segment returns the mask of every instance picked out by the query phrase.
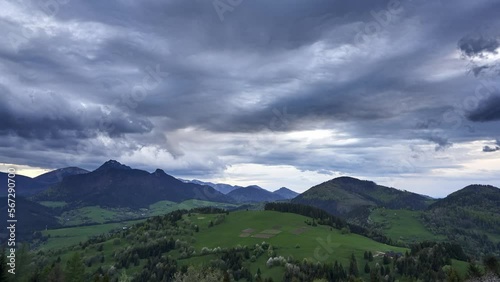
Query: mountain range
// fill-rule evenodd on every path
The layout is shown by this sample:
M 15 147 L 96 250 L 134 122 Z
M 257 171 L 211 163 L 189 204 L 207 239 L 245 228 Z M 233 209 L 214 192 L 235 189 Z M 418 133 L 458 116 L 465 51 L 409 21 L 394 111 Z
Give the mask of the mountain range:
M 230 192 L 239 188 L 243 188 L 244 187 L 240 186 L 235 185 L 235 186 L 227 184 L 222 183 L 218 183 L 206 182 L 194 179 L 195 180 L 185 180 L 179 179 L 182 181 L 188 183 L 192 183 L 200 185 L 206 185 L 211 187 L 224 194 L 228 194 Z
M 133 169 L 114 160 L 110 160 L 92 172 L 67 176 L 61 182 L 56 184 L 47 190 L 35 196 L 34 200 L 64 201 L 76 206 L 86 206 L 97 205 L 105 207 L 113 207 L 146 208 L 151 204 L 163 200 L 178 202 L 190 199 L 195 199 L 227 203 L 232 202 L 232 199 L 209 186 L 183 182 L 159 169 L 151 173 L 143 170 Z
M 250 190 L 258 189 L 264 191 L 258 191 L 258 196 L 245 196 L 245 190 L 240 190 L 230 195 L 236 196 L 239 200 L 244 201 L 247 197 L 248 201 L 246 202 L 255 202 L 270 201 L 284 199 L 291 199 L 300 194 L 285 187 L 281 187 L 280 189 L 271 192 L 259 186 L 255 185 L 246 186 L 246 187 L 236 185 L 232 185 L 221 183 L 216 184 L 211 182 L 206 182 L 198 180 L 182 180 L 183 182 L 199 184 L 200 185 L 207 185 L 212 187 L 218 191 L 224 194 L 228 194 L 236 190 L 243 188 L 250 188 Z
M 459 242 L 468 253 L 496 251 L 500 254 L 500 188 L 488 185 L 471 185 L 455 192 L 442 199 L 433 199 L 427 196 L 376 184 L 375 182 L 348 177 L 339 177 L 314 186 L 300 194 L 284 187 L 272 192 L 255 185 L 244 187 L 220 183 L 216 184 L 197 180 L 186 181 L 178 179 L 157 168 L 153 173 L 133 168 L 111 159 L 92 172 L 76 167 L 64 168 L 49 172 L 34 178 L 17 175 L 16 180 L 19 208 L 19 217 L 23 217 L 24 228 L 28 233 L 48 227 L 59 227 L 61 213 L 85 207 L 118 208 L 137 210 L 162 201 L 181 203 L 188 200 L 201 200 L 207 202 L 223 203 L 233 206 L 237 205 L 241 208 L 262 208 L 261 202 L 287 201 L 319 208 L 333 215 L 341 217 L 354 224 L 377 229 L 377 225 L 372 227 L 369 219 L 377 209 L 398 210 L 410 211 L 412 218 L 417 220 L 427 232 L 454 242 Z M 64 202 L 65 208 L 52 208 L 42 205 L 47 202 Z M 3 172 L 0 176 L 6 181 L 7 175 Z M 7 206 L 3 204 L 0 208 L 5 211 Z

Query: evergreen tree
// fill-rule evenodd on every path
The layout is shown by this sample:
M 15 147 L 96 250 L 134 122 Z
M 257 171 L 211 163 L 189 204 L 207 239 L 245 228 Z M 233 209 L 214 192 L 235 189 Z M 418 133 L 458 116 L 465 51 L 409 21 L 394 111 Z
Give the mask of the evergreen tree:
M 62 282 L 66 281 L 64 275 L 63 271 L 59 263 L 56 263 L 48 274 L 47 279 L 48 282 Z
M 120 276 L 119 281 L 120 282 L 130 282 L 131 280 L 131 279 L 127 274 L 125 270 L 123 271 L 122 272 Z
M 373 269 L 370 273 L 370 281 L 373 282 L 378 282 L 380 281 L 380 277 L 377 270 L 375 269 Z
M 16 272 L 15 277 L 16 281 L 24 281 L 29 280 L 33 273 L 34 269 L 34 267 L 32 267 L 32 258 L 33 260 L 32 254 L 31 254 L 29 245 L 25 243 L 23 243 L 20 248 L 16 251 Z
M 451 282 L 461 282 L 462 279 L 461 278 L 457 271 L 453 268 L 449 268 L 449 269 L 446 274 L 446 281 Z
M 366 273 L 370 273 L 371 270 L 369 265 L 368 262 L 365 264 L 364 271 Z
M 388 256 L 386 255 L 384 255 L 383 258 L 383 264 L 386 265 L 390 263 L 390 260 Z
M 358 277 L 359 276 L 359 272 L 356 259 L 353 253 L 350 260 L 349 271 L 349 275 L 356 277 Z
M 262 282 L 261 272 L 260 268 L 258 268 L 257 273 L 255 276 L 255 281 L 258 282 Z
M 373 255 L 371 251 L 369 251 L 368 254 L 368 259 L 370 262 L 373 261 Z
M 471 262 L 468 267 L 466 275 L 467 278 L 469 279 L 482 277 L 483 274 L 478 266 L 473 262 Z
M 230 282 L 231 280 L 228 272 L 226 271 L 225 270 L 224 275 L 223 282 Z
M 389 275 L 391 272 L 390 268 L 391 267 L 387 266 L 385 268 L 385 275 Z
M 75 252 L 72 256 L 68 261 L 66 267 L 66 277 L 68 282 L 84 282 L 85 267 L 81 257 L 79 253 Z
M 490 271 L 498 276 L 499 274 L 500 276 L 500 265 L 496 257 L 492 256 L 488 256 L 483 259 L 483 261 L 484 265 L 488 271 Z
M 3 246 L 0 246 L 1 249 L 0 254 L 0 281 L 8 281 L 8 269 L 5 250 Z
M 367 260 L 368 260 L 369 256 L 368 257 L 368 253 L 366 250 L 364 253 L 364 259 Z

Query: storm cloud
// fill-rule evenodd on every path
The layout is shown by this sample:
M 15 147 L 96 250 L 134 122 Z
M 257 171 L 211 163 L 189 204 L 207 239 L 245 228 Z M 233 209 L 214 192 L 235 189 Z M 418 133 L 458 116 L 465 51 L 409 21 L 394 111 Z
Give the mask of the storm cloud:
M 231 8 L 220 10 L 216 1 L 182 0 L 117 1 L 67 1 L 63 2 L 5 1 L 0 4 L 0 29 L 5 39 L 0 48 L 0 153 L 5 163 L 51 168 L 74 165 L 92 170 L 108 159 L 117 159 L 131 166 L 152 170 L 159 166 L 175 176 L 223 180 L 248 179 L 238 167 L 251 164 L 266 167 L 291 167 L 301 173 L 312 172 L 323 177 L 346 174 L 392 182 L 407 176 L 429 178 L 437 171 L 455 171 L 492 154 L 462 155 L 466 151 L 488 151 L 500 128 L 500 101 L 497 69 L 500 40 L 500 2 L 491 0 L 446 2 L 393 0 L 361 1 L 298 0 L 284 1 L 223 1 Z M 493 171 L 477 179 L 495 185 Z M 408 189 L 418 189 L 417 184 L 409 184 Z M 472 180 L 463 176 L 463 185 Z M 294 186 L 284 180 L 283 186 Z M 291 187 L 302 190 L 308 187 Z

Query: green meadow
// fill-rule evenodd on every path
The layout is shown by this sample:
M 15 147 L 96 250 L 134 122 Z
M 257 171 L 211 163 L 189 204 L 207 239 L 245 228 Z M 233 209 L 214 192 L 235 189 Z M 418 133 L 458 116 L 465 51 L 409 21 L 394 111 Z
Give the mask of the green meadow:
M 133 221 L 126 221 L 118 223 L 99 224 L 86 226 L 71 227 L 42 231 L 42 234 L 49 237 L 46 243 L 40 246 L 39 250 L 55 250 L 76 245 L 81 242 L 88 240 L 92 236 L 94 236 L 102 234 L 107 233 L 113 230 L 117 230 L 121 229 L 125 226 L 130 226 L 144 220 L 137 220 Z
M 378 208 L 373 211 L 370 216 L 370 219 L 381 232 L 395 241 L 398 241 L 406 243 L 411 243 L 429 240 L 430 241 L 440 241 L 445 239 L 444 236 L 432 234 L 429 230 L 427 230 L 420 220 L 421 211 L 401 210 L 388 209 L 382 208 Z
M 309 226 L 304 222 L 310 218 L 290 213 L 283 213 L 272 211 L 239 211 L 230 213 L 221 224 L 208 228 L 209 223 L 213 219 L 213 215 L 203 215 L 193 214 L 186 219 L 202 227 L 201 231 L 195 234 L 196 241 L 193 245 L 198 253 L 203 247 L 212 248 L 219 247 L 252 246 L 264 241 L 271 244 L 277 256 L 290 257 L 297 259 L 305 259 L 323 262 L 332 262 L 336 260 L 347 266 L 352 252 L 357 257 L 359 269 L 364 267 L 363 253 L 370 250 L 374 255 L 388 251 L 392 251 L 404 253 L 407 249 L 386 245 L 356 234 L 342 234 L 339 230 L 324 226 Z M 265 277 L 271 277 L 276 281 L 280 281 L 283 274 L 283 268 L 277 267 L 270 268 L 266 266 L 267 256 L 260 256 L 256 262 L 249 265 L 250 270 L 256 272 L 259 267 Z M 211 260 L 202 256 L 181 260 L 181 264 L 191 264 Z M 372 262 L 373 266 L 380 261 L 380 257 Z

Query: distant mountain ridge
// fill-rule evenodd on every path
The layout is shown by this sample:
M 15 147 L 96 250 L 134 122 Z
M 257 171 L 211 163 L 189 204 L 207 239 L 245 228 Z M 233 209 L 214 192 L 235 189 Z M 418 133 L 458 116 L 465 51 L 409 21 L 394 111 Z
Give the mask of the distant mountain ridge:
M 26 196 L 26 197 L 34 195 L 43 191 L 50 187 L 52 185 L 61 181 L 65 177 L 76 174 L 89 173 L 85 170 L 77 167 L 68 167 L 51 171 L 38 176 L 34 178 L 17 174 L 14 178 L 16 182 L 16 194 L 20 196 Z M 0 181 L 3 183 L 7 183 L 8 174 L 0 172 Z M 0 196 L 6 196 L 7 194 L 6 190 L 2 189 L 0 192 Z
M 299 195 L 300 194 L 296 192 L 289 189 L 285 187 L 281 187 L 280 189 L 273 191 L 273 195 L 274 194 L 278 195 L 285 199 L 292 199 Z
M 230 192 L 239 188 L 242 188 L 242 186 L 232 185 L 222 183 L 218 183 L 206 182 L 194 179 L 195 180 L 181 180 L 184 182 L 188 183 L 192 183 L 202 185 L 207 185 L 211 187 L 224 194 L 228 194 Z
M 89 173 L 89 171 L 78 167 L 65 167 L 67 168 L 62 168 L 54 170 L 51 171 L 40 175 L 34 178 L 32 178 L 40 183 L 43 183 L 49 185 L 54 184 L 60 182 L 63 178 L 68 176 L 80 174 Z
M 422 210 L 427 208 L 432 201 L 428 198 L 422 195 L 379 185 L 371 181 L 361 180 L 350 177 L 338 177 L 315 186 L 294 198 L 292 202 L 315 206 L 335 215 L 344 215 L 354 212 L 359 209 L 369 207 L 374 207 L 378 206 L 395 209 L 407 209 Z
M 259 201 L 257 197 L 253 197 L 252 202 L 256 202 L 270 201 L 270 199 L 280 199 L 278 200 L 287 199 L 291 199 L 296 197 L 299 193 L 293 191 L 285 187 L 281 187 L 281 188 L 271 192 L 257 185 L 252 185 L 244 187 L 243 186 L 233 185 L 222 183 L 218 183 L 206 182 L 194 179 L 195 180 L 187 180 L 179 179 L 182 181 L 188 183 L 193 183 L 201 185 L 207 185 L 212 187 L 218 191 L 222 193 L 227 195 L 231 192 L 241 188 L 253 188 L 270 192 L 278 196 L 278 197 L 271 196 L 266 193 L 260 193 L 261 200 Z M 242 196 L 241 201 L 244 197 L 240 191 L 239 193 L 233 194 L 232 195 L 238 198 Z
M 244 187 L 234 190 L 226 195 L 234 199 L 238 203 L 247 203 L 266 202 L 270 202 L 275 201 L 284 200 L 285 198 L 279 195 L 264 189 L 255 185 L 251 185 L 253 186 Z
M 16 194 L 20 196 L 28 196 L 33 195 L 42 191 L 48 187 L 38 182 L 32 178 L 25 176 L 17 174 L 14 179 L 15 181 Z M 8 173 L 0 172 L 0 182 L 5 184 L 5 188 L 8 180 Z M 7 196 L 7 189 L 0 189 L 0 196 Z
M 59 183 L 35 197 L 36 200 L 64 201 L 77 206 L 83 206 L 96 205 L 110 207 L 148 208 L 150 204 L 163 200 L 178 202 L 190 199 L 195 199 L 229 203 L 233 200 L 209 186 L 183 182 L 159 169 L 152 173 L 143 170 L 133 169 L 114 160 L 110 160 L 105 163 L 95 170 L 89 173 L 69 176 Z

